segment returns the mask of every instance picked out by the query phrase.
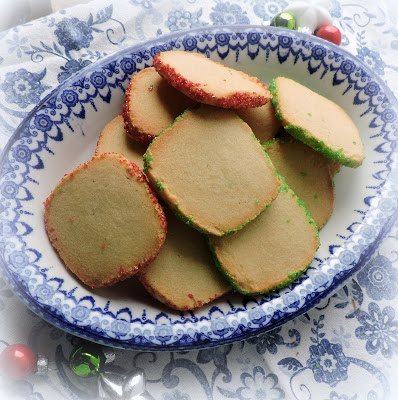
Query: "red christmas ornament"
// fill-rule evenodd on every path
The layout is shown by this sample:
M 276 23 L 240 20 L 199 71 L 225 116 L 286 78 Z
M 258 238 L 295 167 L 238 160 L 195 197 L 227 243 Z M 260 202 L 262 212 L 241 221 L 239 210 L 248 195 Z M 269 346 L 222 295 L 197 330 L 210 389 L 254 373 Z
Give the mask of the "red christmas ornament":
M 0 375 L 7 378 L 14 379 L 21 379 L 26 377 L 36 371 L 37 367 L 37 362 L 38 358 L 34 352 L 27 346 L 23 344 L 15 344 L 7 347 L 0 355 Z
M 327 24 L 318 29 L 315 34 L 316 36 L 338 45 L 340 45 L 342 40 L 342 35 L 339 29 L 335 26 Z

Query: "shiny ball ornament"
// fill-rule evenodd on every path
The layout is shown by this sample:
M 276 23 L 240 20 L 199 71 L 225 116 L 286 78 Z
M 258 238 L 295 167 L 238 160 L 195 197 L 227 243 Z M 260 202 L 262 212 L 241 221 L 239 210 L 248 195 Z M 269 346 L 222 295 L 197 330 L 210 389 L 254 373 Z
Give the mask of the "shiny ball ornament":
M 340 45 L 342 40 L 342 35 L 339 29 L 335 26 L 328 24 L 327 24 L 318 29 L 315 33 L 316 36 L 320 38 L 324 39 L 337 45 Z
M 0 355 L 0 375 L 4 377 L 17 380 L 25 378 L 35 372 L 37 368 L 37 362 L 38 358 L 34 352 L 27 346 L 23 344 L 14 344 L 6 347 Z
M 100 348 L 94 345 L 82 345 L 73 350 L 69 358 L 69 365 L 71 369 L 77 376 L 81 377 L 85 377 L 96 376 L 100 374 L 105 364 L 105 357 L 103 353 Z
M 320 0 L 297 0 L 289 2 L 291 3 L 282 11 L 291 14 L 295 18 L 296 24 L 296 30 L 309 34 L 313 34 L 316 29 L 317 28 L 327 24 L 332 24 L 332 18 L 327 8 L 328 8 L 327 2 Z
M 278 14 L 273 18 L 271 22 L 271 26 L 285 28 L 293 30 L 296 28 L 296 20 L 290 13 L 284 12 Z
M 106 371 L 99 376 L 98 383 L 98 389 L 99 399 L 104 400 L 156 400 L 147 392 L 146 388 L 145 377 L 143 371 L 139 369 L 134 370 L 122 375 L 107 371 Z

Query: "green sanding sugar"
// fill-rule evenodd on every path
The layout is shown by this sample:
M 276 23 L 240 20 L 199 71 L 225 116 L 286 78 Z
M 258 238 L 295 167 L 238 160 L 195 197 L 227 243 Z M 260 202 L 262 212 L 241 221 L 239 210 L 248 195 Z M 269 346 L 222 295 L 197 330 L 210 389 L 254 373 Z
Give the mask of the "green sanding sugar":
M 293 136 L 304 143 L 308 145 L 325 156 L 325 157 L 329 158 L 346 166 L 352 167 L 356 165 L 358 161 L 351 160 L 343 154 L 343 149 L 334 150 L 326 146 L 324 142 L 316 139 L 308 134 L 306 130 L 301 127 L 290 124 L 285 126 L 285 130 Z
M 258 138 L 253 134 L 255 133 L 251 133 L 252 138 L 256 141 L 259 142 L 260 142 Z
M 155 179 L 155 181 L 156 187 L 158 191 L 164 191 L 164 187 L 162 183 L 157 179 Z
M 277 285 L 275 287 L 273 290 L 278 290 L 282 289 L 286 287 L 294 281 L 307 269 L 309 265 L 305 268 L 306 269 L 300 270 L 296 271 L 298 272 L 288 273 L 288 278 Z
M 175 216 L 183 222 L 189 226 L 190 226 L 202 233 L 207 234 L 208 232 L 196 225 L 195 221 L 193 216 L 188 217 L 182 214 L 179 208 L 179 204 L 178 202 L 173 205 L 165 199 L 166 202 L 172 210 Z
M 153 161 L 153 156 L 148 150 L 143 156 L 144 166 L 143 171 L 146 172 L 147 172 L 151 165 Z
M 278 142 L 278 139 L 276 138 L 274 138 L 262 144 L 263 148 L 268 148 L 273 147 L 271 146 Z
M 274 78 L 271 82 L 269 86 L 269 89 L 272 96 L 271 100 L 271 104 L 273 105 L 275 111 L 275 115 L 279 121 L 283 124 L 283 121 L 282 116 L 280 110 L 278 106 L 278 92 L 276 84 L 276 79 Z
M 222 236 L 228 236 L 235 233 L 236 232 L 242 229 L 243 227 L 243 225 L 239 225 L 235 230 L 228 230 L 224 232 Z

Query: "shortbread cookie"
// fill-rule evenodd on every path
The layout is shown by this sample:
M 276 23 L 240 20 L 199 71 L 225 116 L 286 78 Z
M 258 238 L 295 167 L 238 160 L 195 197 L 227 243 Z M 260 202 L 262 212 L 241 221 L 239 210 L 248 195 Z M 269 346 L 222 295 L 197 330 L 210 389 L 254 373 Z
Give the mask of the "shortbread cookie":
M 127 135 L 124 127 L 124 123 L 122 115 L 119 115 L 106 125 L 100 135 L 95 152 L 96 155 L 113 152 L 122 154 L 130 161 L 134 163 L 142 170 L 143 168 L 143 155 L 148 147 L 133 140 Z
M 154 66 L 159 73 L 173 86 L 196 101 L 225 108 L 243 108 L 258 107 L 266 103 L 270 98 L 270 94 L 267 86 L 261 83 L 258 79 L 240 71 L 235 70 L 219 63 L 215 62 L 200 54 L 180 51 L 168 51 L 159 53 L 154 58 Z
M 187 111 L 153 141 L 144 156 L 145 170 L 152 185 L 157 188 L 158 193 L 185 222 L 202 231 L 216 235 L 224 235 L 240 229 L 259 214 L 276 197 L 279 184 L 274 168 L 269 158 L 247 124 L 242 121 L 234 111 L 202 105 L 200 107 Z
M 303 203 L 286 184 L 282 183 L 277 197 L 267 209 L 243 229 L 233 235 L 223 237 L 209 236 L 209 244 L 217 265 L 227 278 L 235 289 L 244 294 L 259 294 L 282 288 L 288 285 L 300 275 L 310 264 L 319 245 L 319 239 L 316 225 Z
M 156 71 L 154 67 L 149 67 L 135 74 L 130 81 L 126 93 L 126 97 L 123 106 L 123 115 L 126 131 L 134 140 L 148 145 L 161 131 L 169 126 L 174 120 L 179 115 L 187 108 L 193 106 L 196 102 L 183 94 L 167 83 Z
M 280 121 L 276 118 L 274 109 L 271 102 L 267 102 L 266 104 L 260 107 L 255 108 L 239 109 L 235 110 L 239 117 L 249 125 L 252 130 L 254 134 L 260 142 L 260 143 L 264 143 L 274 138 L 281 129 L 282 127 Z
M 93 288 L 111 285 L 133 275 L 157 256 L 165 239 L 166 231 L 166 220 L 162 209 L 148 184 L 145 176 L 137 166 L 118 154 L 113 153 L 93 157 L 90 161 L 79 166 L 72 172 L 64 176 L 46 200 L 44 217 L 46 229 L 51 242 L 68 268 L 83 282 Z
M 272 81 L 270 88 L 272 95 L 272 102 L 276 110 L 276 114 L 285 128 L 290 134 L 334 161 L 349 167 L 358 167 L 362 162 L 364 158 L 363 145 L 358 130 L 350 117 L 340 106 L 306 87 L 288 78 L 278 77 Z
M 177 219 L 171 212 L 166 212 L 168 230 L 166 240 L 163 247 L 155 261 L 139 272 L 137 276 L 151 295 L 163 303 L 172 308 L 183 311 L 196 309 L 206 304 L 230 291 L 231 287 L 219 270 L 215 267 L 204 236 Z
M 289 138 L 284 137 L 267 142 L 264 146 L 273 163 L 278 174 L 284 177 L 288 185 L 294 192 L 305 204 L 319 230 L 326 223 L 333 211 L 334 201 L 334 188 L 327 160 L 324 156 L 301 142 L 291 137 Z

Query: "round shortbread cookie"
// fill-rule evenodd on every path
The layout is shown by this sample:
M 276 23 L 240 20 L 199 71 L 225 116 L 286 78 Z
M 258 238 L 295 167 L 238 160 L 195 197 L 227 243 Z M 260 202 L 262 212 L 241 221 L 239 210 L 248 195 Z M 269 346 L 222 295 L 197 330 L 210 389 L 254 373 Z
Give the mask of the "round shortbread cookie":
M 180 51 L 169 51 L 158 53 L 154 58 L 154 66 L 159 73 L 173 86 L 196 101 L 207 104 L 225 108 L 245 108 L 258 107 L 265 104 L 270 98 L 270 93 L 268 87 L 260 82 L 259 79 L 221 64 L 213 61 L 203 55 L 196 53 L 191 53 Z
M 271 102 L 267 102 L 265 105 L 256 108 L 238 109 L 235 110 L 239 117 L 249 125 L 252 130 L 254 134 L 260 142 L 260 143 L 264 143 L 274 138 L 279 131 L 280 131 L 282 127 L 280 121 L 276 118 L 274 109 Z
M 321 154 L 301 142 L 291 137 L 272 140 L 264 144 L 264 148 L 270 157 L 276 169 L 277 173 L 284 177 L 288 185 L 294 192 L 305 204 L 319 230 L 326 223 L 333 211 L 334 203 L 334 189 L 329 167 L 326 158 Z
M 123 155 L 130 161 L 134 163 L 142 170 L 144 166 L 143 161 L 143 155 L 147 149 L 146 145 L 137 142 L 133 140 L 127 135 L 124 127 L 124 123 L 122 115 L 119 115 L 108 123 L 100 134 L 95 153 L 95 155 L 102 155 L 100 154 L 115 152 Z
M 272 81 L 270 88 L 272 95 L 272 103 L 275 107 L 276 113 L 286 131 L 296 138 L 318 151 L 328 158 L 349 167 L 358 167 L 362 162 L 364 158 L 363 145 L 358 130 L 350 117 L 340 106 L 306 87 L 288 78 L 278 77 Z
M 197 103 L 167 83 L 156 71 L 154 67 L 149 67 L 135 74 L 130 81 L 126 93 L 125 101 L 123 105 L 123 117 L 127 134 L 137 141 L 144 144 L 149 144 L 159 133 L 170 125 L 178 115 L 179 115 L 186 109 Z
M 164 131 L 152 142 L 144 156 L 145 171 L 152 186 L 157 188 L 158 193 L 185 222 L 201 231 L 217 235 L 224 235 L 240 229 L 259 214 L 276 197 L 279 184 L 274 168 L 269 158 L 249 127 L 231 110 L 202 105 L 192 110 L 188 110 L 178 118 L 169 128 Z
M 151 295 L 169 307 L 182 311 L 196 309 L 208 303 L 230 291 L 231 287 L 214 264 L 204 236 L 177 219 L 173 214 L 166 212 L 168 227 L 167 235 L 164 245 L 157 258 L 149 265 L 136 275 Z
M 288 285 L 300 275 L 310 264 L 319 245 L 319 239 L 315 223 L 302 202 L 286 184 L 282 183 L 277 197 L 267 209 L 243 229 L 233 235 L 222 237 L 209 236 L 209 244 L 217 265 L 227 278 L 235 289 L 244 294 L 258 294 L 280 289 Z
M 50 240 L 67 267 L 83 282 L 93 288 L 108 286 L 133 275 L 157 256 L 165 239 L 166 231 L 166 220 L 162 209 L 157 200 L 156 196 L 150 188 L 144 175 L 137 166 L 118 154 L 113 153 L 93 157 L 90 161 L 79 166 L 72 172 L 64 176 L 46 200 L 44 218 L 46 230 Z

